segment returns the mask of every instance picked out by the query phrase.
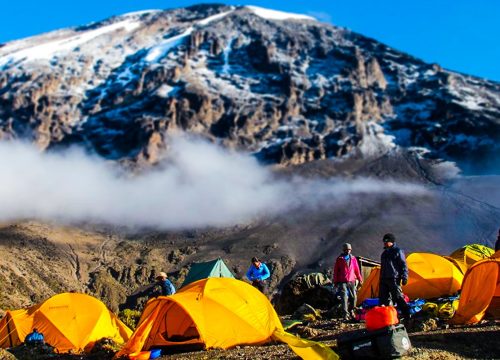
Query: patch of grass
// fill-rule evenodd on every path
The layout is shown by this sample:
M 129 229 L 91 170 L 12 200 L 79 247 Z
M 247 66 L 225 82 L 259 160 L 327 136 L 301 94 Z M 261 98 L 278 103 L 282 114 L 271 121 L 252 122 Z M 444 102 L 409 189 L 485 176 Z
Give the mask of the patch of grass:
M 131 329 L 134 330 L 136 327 L 140 319 L 141 313 L 141 312 L 137 310 L 127 309 L 123 309 L 125 310 L 119 312 L 118 315 L 119 319 L 124 323 Z

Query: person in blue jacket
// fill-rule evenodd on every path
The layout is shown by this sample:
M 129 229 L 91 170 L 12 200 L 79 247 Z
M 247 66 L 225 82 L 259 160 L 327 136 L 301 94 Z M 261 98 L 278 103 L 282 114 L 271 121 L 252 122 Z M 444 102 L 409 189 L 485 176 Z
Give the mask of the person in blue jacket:
M 44 343 L 44 336 L 42 333 L 38 332 L 37 328 L 34 328 L 32 332 L 27 335 L 25 339 L 25 343 L 31 345 L 43 345 Z
M 157 283 L 161 288 L 161 295 L 163 296 L 167 296 L 172 295 L 176 293 L 176 289 L 172 283 L 168 278 L 167 274 L 164 272 L 160 272 L 158 276 L 156 277 Z
M 266 294 L 267 290 L 267 280 L 270 276 L 270 272 L 266 264 L 260 261 L 256 256 L 251 259 L 251 264 L 246 274 L 248 280 L 252 281 L 252 285 L 258 289 L 263 293 Z

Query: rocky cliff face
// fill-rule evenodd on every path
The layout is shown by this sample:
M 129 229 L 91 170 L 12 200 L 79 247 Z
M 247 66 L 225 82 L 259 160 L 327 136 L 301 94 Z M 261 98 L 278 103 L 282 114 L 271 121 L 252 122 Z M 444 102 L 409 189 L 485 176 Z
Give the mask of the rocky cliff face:
M 142 164 L 158 162 L 168 148 L 168 134 L 187 132 L 207 138 L 228 147 L 253 153 L 264 163 L 299 164 L 321 159 L 355 154 L 367 157 L 382 155 L 396 146 L 411 148 L 421 156 L 452 160 L 473 172 L 486 172 L 500 150 L 500 84 L 445 70 L 435 64 L 429 64 L 345 29 L 321 23 L 311 18 L 250 7 L 231 7 L 220 5 L 202 5 L 165 11 L 150 11 L 123 15 L 85 26 L 57 31 L 5 44 L 0 51 L 0 139 L 27 138 L 46 150 L 77 143 L 106 158 Z

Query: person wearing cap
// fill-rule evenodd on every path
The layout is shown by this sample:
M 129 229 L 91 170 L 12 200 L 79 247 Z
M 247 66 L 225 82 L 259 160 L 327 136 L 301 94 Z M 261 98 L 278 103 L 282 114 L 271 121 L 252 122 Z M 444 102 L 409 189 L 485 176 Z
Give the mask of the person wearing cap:
M 379 285 L 379 301 L 380 305 L 390 305 L 392 299 L 392 303 L 396 304 L 403 318 L 408 320 L 410 316 L 410 309 L 405 300 L 403 295 L 402 286 L 406 285 L 408 280 L 408 268 L 404 252 L 395 245 L 396 238 L 392 233 L 388 233 L 383 236 L 384 250 L 381 256 L 381 263 Z
M 267 290 L 267 280 L 270 276 L 270 272 L 266 264 L 260 261 L 256 256 L 251 259 L 251 264 L 246 274 L 248 280 L 252 281 L 252 285 L 258 289 L 265 294 Z
M 362 284 L 363 280 L 359 265 L 357 259 L 352 254 L 352 245 L 346 242 L 343 246 L 343 252 L 336 260 L 333 272 L 333 281 L 335 286 L 339 289 L 342 302 L 342 311 L 344 320 L 350 320 L 352 316 L 352 312 L 355 306 L 357 299 L 356 290 L 357 292 L 357 283 Z
M 160 272 L 158 276 L 156 278 L 157 283 L 161 288 L 161 295 L 163 296 L 167 296 L 175 294 L 176 290 L 174 286 L 170 280 L 168 278 L 167 274 L 164 272 Z

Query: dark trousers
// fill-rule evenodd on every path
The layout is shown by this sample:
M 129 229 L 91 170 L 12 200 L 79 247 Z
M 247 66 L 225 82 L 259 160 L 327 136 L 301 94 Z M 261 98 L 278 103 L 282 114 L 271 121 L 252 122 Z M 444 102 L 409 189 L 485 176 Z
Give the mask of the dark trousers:
M 263 293 L 267 295 L 267 282 L 258 280 L 254 280 L 252 283 L 252 287 L 253 286 Z
M 350 311 L 354 309 L 357 299 L 356 290 L 356 286 L 355 282 L 345 282 L 337 284 L 339 285 L 340 294 L 342 303 L 342 314 L 344 318 L 349 318 L 351 315 Z
M 392 303 L 397 305 L 397 307 L 401 312 L 403 318 L 408 318 L 410 311 L 409 307 L 404 298 L 401 285 L 399 279 L 391 278 L 381 278 L 379 286 L 379 299 L 380 305 L 391 305 L 392 300 Z

